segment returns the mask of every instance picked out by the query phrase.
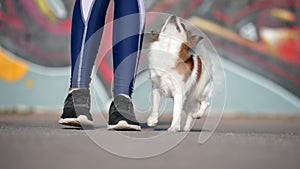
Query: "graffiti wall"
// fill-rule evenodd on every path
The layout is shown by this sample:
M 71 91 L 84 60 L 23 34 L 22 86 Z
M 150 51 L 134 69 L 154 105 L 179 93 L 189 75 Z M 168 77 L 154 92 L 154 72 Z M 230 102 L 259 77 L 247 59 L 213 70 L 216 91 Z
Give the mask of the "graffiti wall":
M 187 19 L 207 33 L 223 57 L 250 70 L 260 74 L 282 86 L 298 96 L 300 96 L 300 3 L 299 1 L 293 0 L 226 0 L 219 1 L 215 0 L 203 0 L 185 1 L 172 0 L 163 2 L 159 1 L 151 7 L 156 11 L 166 11 L 170 12 L 177 11 L 176 14 Z
M 174 14 L 186 19 L 206 33 L 224 61 L 224 65 L 229 85 L 227 93 L 229 99 L 227 105 L 228 111 L 233 110 L 241 112 L 254 111 L 272 111 L 272 104 L 267 104 L 263 101 L 257 103 L 253 102 L 251 106 L 247 107 L 247 101 L 242 99 L 241 103 L 237 104 L 235 99 L 229 98 L 242 97 L 247 94 L 262 100 L 272 99 L 266 103 L 282 103 L 282 112 L 291 103 L 295 108 L 290 111 L 297 111 L 300 106 L 300 12 L 300 1 L 291 0 L 186 0 L 152 0 L 146 2 L 148 12 L 162 12 Z M 68 86 L 70 58 L 69 53 L 72 8 L 75 0 L 1 0 L 0 5 L 0 106 L 7 106 L 23 105 L 53 107 L 61 107 Z M 97 63 L 96 77 L 94 84 L 98 90 L 95 95 L 100 101 L 102 105 L 106 105 L 109 100 L 111 91 L 111 84 L 113 79 L 110 53 L 108 51 L 103 54 L 105 56 L 101 63 Z M 226 67 L 231 70 L 232 67 L 237 67 L 245 72 L 250 72 L 251 77 L 262 79 L 255 85 L 248 85 L 247 73 L 238 77 L 234 75 L 235 71 L 226 71 Z M 284 97 L 276 99 L 276 89 L 284 92 Z M 230 86 L 238 86 L 245 83 L 244 90 L 237 90 Z M 158 18 L 150 18 L 147 24 L 155 23 Z M 265 87 L 257 87 L 261 81 L 268 83 Z M 50 93 L 42 94 L 45 88 L 50 88 Z M 269 89 L 268 84 L 276 86 L 274 90 Z M 47 97 L 47 102 L 37 97 Z M 140 64 L 145 64 L 143 57 Z M 262 95 L 262 91 L 266 91 L 266 95 Z M 246 107 L 238 107 L 242 104 Z

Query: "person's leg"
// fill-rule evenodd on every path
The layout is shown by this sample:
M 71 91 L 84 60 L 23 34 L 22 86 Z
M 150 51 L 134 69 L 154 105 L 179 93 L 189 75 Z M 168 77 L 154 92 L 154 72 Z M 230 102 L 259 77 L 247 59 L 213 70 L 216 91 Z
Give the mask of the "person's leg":
M 125 0 L 127 1 L 119 0 L 115 0 L 114 20 L 113 45 L 113 53 L 114 75 L 114 81 L 113 92 L 115 96 L 122 94 L 126 95 L 131 96 L 133 90 L 134 80 L 137 68 L 140 55 L 140 51 L 142 46 L 143 36 L 143 32 L 145 21 L 145 13 L 144 4 L 143 0 Z
M 125 130 L 142 130 L 139 124 L 135 118 L 133 107 L 131 100 L 131 95 L 133 90 L 134 80 L 137 69 L 143 38 L 143 32 L 145 21 L 144 16 L 145 18 L 144 4 L 143 0 L 115 0 L 114 20 L 113 43 L 113 53 L 114 75 L 114 84 L 113 88 L 114 100 L 110 106 L 109 115 L 108 129 Z
M 110 0 L 76 0 L 73 12 L 72 24 L 71 39 L 71 58 L 72 62 L 71 69 L 71 75 L 70 92 L 66 98 L 64 106 L 63 113 L 59 122 L 61 124 L 82 127 L 93 127 L 92 118 L 90 111 L 90 95 L 89 86 L 91 79 L 91 74 L 92 70 L 98 50 L 101 38 L 102 32 L 102 28 L 105 22 L 106 11 Z
M 103 32 L 101 28 L 105 25 L 105 19 L 107 8 L 109 4 L 109 0 L 76 0 L 73 15 L 72 25 L 71 40 L 71 53 L 72 61 L 71 84 L 70 88 L 89 88 L 90 83 L 91 79 L 91 74 L 95 59 L 97 55 L 102 33 Z

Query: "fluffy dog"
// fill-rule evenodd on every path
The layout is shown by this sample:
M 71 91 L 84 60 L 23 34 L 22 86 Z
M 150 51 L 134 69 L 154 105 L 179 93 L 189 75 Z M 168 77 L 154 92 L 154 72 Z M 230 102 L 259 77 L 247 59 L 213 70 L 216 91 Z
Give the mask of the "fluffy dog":
M 148 126 L 156 126 L 158 122 L 159 111 L 162 95 L 173 98 L 174 99 L 173 118 L 169 131 L 181 131 L 181 118 L 182 112 L 187 113 L 186 122 L 183 130 L 188 132 L 191 128 L 191 123 L 193 119 L 198 119 L 202 117 L 209 105 L 212 91 L 212 78 L 210 73 L 211 71 L 211 66 L 204 65 L 201 57 L 195 54 L 192 51 L 203 38 L 201 36 L 192 34 L 181 21 L 177 16 L 170 16 L 165 22 L 159 33 L 152 31 L 152 42 L 150 45 L 149 59 L 150 77 L 152 82 L 153 102 L 152 112 L 147 121 Z

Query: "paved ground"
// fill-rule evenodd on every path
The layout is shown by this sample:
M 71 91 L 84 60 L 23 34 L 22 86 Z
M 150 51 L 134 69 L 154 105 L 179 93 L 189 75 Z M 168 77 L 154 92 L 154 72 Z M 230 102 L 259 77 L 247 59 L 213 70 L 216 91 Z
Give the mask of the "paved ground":
M 9 116 L 5 115 L 0 115 L 0 148 L 1 152 L 0 165 L 0 169 L 77 169 L 92 168 L 103 169 L 110 168 L 114 169 L 121 168 L 166 169 L 170 168 L 189 169 L 195 168 L 212 169 L 251 169 L 255 168 L 270 169 L 300 169 L 300 118 L 223 118 L 215 134 L 205 143 L 201 145 L 197 142 L 200 131 L 200 124 L 196 124 L 195 129 L 187 135 L 183 141 L 171 150 L 165 153 L 151 158 L 141 159 L 132 159 L 116 156 L 104 150 L 95 144 L 87 135 L 85 131 L 68 128 L 63 128 L 56 123 L 59 115 L 47 115 L 13 115 Z M 167 126 L 167 120 L 155 129 L 146 129 L 139 133 L 127 131 L 123 134 L 131 136 L 155 135 L 164 133 Z M 104 127 L 98 126 L 93 132 L 103 136 L 109 136 L 112 132 L 106 131 Z M 180 132 L 173 135 L 181 136 L 186 133 Z M 149 145 L 145 145 L 145 150 L 150 149 Z

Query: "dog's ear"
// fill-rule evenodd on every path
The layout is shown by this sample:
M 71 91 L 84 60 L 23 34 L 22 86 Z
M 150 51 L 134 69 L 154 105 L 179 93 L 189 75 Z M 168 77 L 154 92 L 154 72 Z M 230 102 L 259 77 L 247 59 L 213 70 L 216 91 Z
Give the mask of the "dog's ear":
M 198 35 L 193 35 L 189 30 L 187 33 L 188 42 L 188 46 L 192 49 L 196 47 L 199 42 L 203 39 L 203 37 Z
M 159 32 L 154 30 L 152 30 L 151 33 L 151 37 L 152 41 L 158 41 L 159 39 Z

